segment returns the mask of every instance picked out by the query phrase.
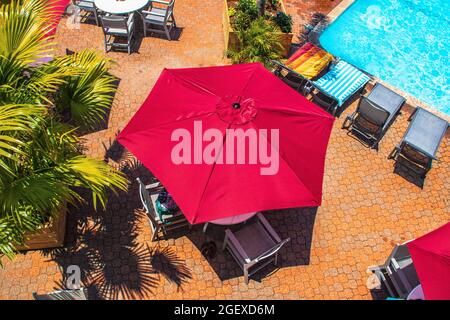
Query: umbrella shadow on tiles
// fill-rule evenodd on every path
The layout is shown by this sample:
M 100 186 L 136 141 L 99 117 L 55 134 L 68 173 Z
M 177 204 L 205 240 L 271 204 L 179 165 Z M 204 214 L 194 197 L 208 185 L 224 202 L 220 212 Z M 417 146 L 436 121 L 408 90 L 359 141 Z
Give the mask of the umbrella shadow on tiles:
M 282 240 L 290 237 L 291 240 L 279 251 L 279 260 L 277 266 L 271 264 L 252 276 L 251 279 L 260 282 L 278 270 L 282 268 L 293 266 L 306 265 L 310 264 L 310 254 L 313 230 L 317 208 L 297 208 L 293 209 L 277 210 L 265 212 L 264 215 Z M 242 277 L 243 272 L 228 251 L 221 251 L 226 228 L 228 228 L 233 231 L 245 227 L 245 223 L 231 226 L 222 226 L 211 224 L 210 223 L 205 234 L 200 230 L 196 232 L 191 232 L 187 236 L 192 243 L 201 251 L 205 243 L 210 241 L 214 241 L 216 245 L 216 255 L 207 259 L 210 265 L 216 274 L 222 281 L 233 278 Z

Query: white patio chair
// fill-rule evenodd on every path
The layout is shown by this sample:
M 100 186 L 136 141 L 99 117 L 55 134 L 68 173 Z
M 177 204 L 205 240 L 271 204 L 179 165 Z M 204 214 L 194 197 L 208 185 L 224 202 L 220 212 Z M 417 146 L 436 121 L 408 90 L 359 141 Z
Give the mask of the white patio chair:
M 143 20 L 144 36 L 147 37 L 147 31 L 163 34 L 165 34 L 169 41 L 172 39 L 170 33 L 175 26 L 176 29 L 176 24 L 173 12 L 174 8 L 175 0 L 168 1 L 154 0 L 150 0 L 148 9 L 142 11 L 141 15 Z
M 190 226 L 189 222 L 186 219 L 182 212 L 179 209 L 176 213 L 168 215 L 163 215 L 163 222 L 157 213 L 156 208 L 156 201 L 160 192 L 164 189 L 159 182 L 154 183 L 147 185 L 143 184 L 140 178 L 136 178 L 139 184 L 139 193 L 143 208 L 146 212 L 149 219 L 150 224 L 153 234 L 151 240 L 159 239 L 160 232 L 162 231 L 163 235 L 166 236 L 168 232 L 181 227 Z
M 118 47 L 121 48 L 127 48 L 128 54 L 131 54 L 131 41 L 134 35 L 135 26 L 134 19 L 134 14 L 130 14 L 128 17 L 124 16 L 118 16 L 110 15 L 100 16 L 104 37 L 105 51 L 108 52 L 108 48 Z M 115 42 L 116 37 L 126 38 L 126 43 Z
M 229 228 L 225 232 L 225 237 L 222 250 L 227 249 L 242 269 L 244 273 L 245 282 L 248 283 L 249 277 L 271 263 L 277 265 L 278 259 L 278 252 L 284 244 L 288 242 L 290 238 L 282 240 L 261 213 L 257 213 L 257 219 L 253 222 L 247 223 L 244 227 L 233 233 Z
M 76 9 L 75 13 L 78 15 L 81 11 L 88 13 L 83 16 L 83 18 L 88 19 L 93 17 L 94 18 L 97 25 L 99 25 L 99 16 L 98 11 L 94 3 L 94 0 L 72 0 L 72 4 Z
M 60 290 L 45 294 L 38 294 L 35 292 L 32 293 L 34 299 L 37 300 L 88 300 L 87 289 L 83 288 L 79 289 L 69 290 Z

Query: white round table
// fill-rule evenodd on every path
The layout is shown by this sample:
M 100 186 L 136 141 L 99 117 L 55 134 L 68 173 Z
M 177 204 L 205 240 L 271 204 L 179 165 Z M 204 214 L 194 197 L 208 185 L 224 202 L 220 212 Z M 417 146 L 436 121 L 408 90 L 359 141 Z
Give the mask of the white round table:
M 203 232 L 206 232 L 207 227 L 209 223 L 211 223 L 221 225 L 229 225 L 238 224 L 247 220 L 248 220 L 258 213 L 256 212 L 250 212 L 252 213 L 248 213 L 240 215 L 224 218 L 215 220 L 205 223 L 203 230 Z
M 102 11 L 113 14 L 127 14 L 141 9 L 147 5 L 148 0 L 125 0 L 121 1 L 115 0 L 94 0 L 95 6 Z

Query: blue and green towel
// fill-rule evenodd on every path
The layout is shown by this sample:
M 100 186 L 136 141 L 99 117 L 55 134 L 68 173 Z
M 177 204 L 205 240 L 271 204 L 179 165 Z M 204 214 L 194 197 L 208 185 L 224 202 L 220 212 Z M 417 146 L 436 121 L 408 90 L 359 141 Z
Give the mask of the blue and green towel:
M 334 98 L 340 107 L 343 103 L 366 84 L 371 79 L 367 75 L 348 63 L 342 60 L 340 60 L 337 64 L 332 67 L 329 72 L 314 82 L 317 88 Z

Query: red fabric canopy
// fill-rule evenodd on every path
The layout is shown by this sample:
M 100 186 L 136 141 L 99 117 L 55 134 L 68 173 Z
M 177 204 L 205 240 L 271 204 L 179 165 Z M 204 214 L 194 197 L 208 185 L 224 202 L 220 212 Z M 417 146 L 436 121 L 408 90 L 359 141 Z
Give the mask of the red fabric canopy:
M 239 65 L 182 69 L 165 69 L 147 99 L 118 137 L 118 141 L 134 154 L 163 184 L 191 223 L 200 223 L 256 211 L 307 206 L 317 206 L 321 205 L 323 175 L 326 150 L 334 118 L 290 88 L 264 68 L 259 62 Z M 259 151 L 267 144 L 279 162 L 277 174 L 262 174 L 262 169 L 269 166 L 259 158 L 256 164 L 250 164 L 251 149 L 246 143 L 246 164 L 206 163 L 205 159 L 197 159 L 197 164 L 175 164 L 171 156 L 173 149 L 179 142 L 171 140 L 174 130 L 182 128 L 195 138 L 200 121 L 203 133 L 208 129 L 218 129 L 223 136 L 220 140 L 221 151 L 214 156 L 226 158 L 228 145 L 232 145 L 225 134 L 227 129 L 240 129 L 259 132 L 266 128 L 267 135 L 258 136 Z M 210 142 L 196 143 L 191 141 L 193 159 L 197 150 L 205 150 Z M 272 133 L 279 129 L 278 148 Z M 237 154 L 240 150 L 237 143 L 229 149 Z
M 430 300 L 450 300 L 450 222 L 443 226 L 423 236 L 412 241 L 407 244 L 409 250 L 424 293 L 425 299 Z
M 57 27 L 63 15 L 66 8 L 69 4 L 71 0 L 48 0 L 48 11 L 51 15 L 51 29 L 47 34 L 47 36 L 51 36 L 55 34 L 57 29 Z

